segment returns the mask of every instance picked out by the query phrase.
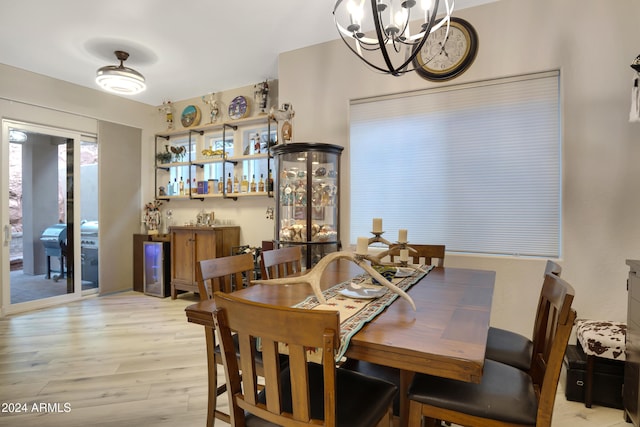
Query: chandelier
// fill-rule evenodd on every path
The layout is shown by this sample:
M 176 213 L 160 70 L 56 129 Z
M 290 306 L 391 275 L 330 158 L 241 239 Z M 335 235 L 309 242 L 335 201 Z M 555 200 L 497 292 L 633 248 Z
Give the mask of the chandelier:
M 133 95 L 141 92 L 146 89 L 145 79 L 140 73 L 133 69 L 124 66 L 123 62 L 129 58 L 129 53 L 122 51 L 114 51 L 115 55 L 120 62 L 120 66 L 106 66 L 97 70 L 96 83 L 104 89 L 110 92 L 122 95 Z
M 444 6 L 443 17 L 436 19 L 441 0 L 418 0 L 420 4 L 415 0 L 370 0 L 370 7 L 366 7 L 367 0 L 337 0 L 333 11 L 335 24 L 342 39 L 352 52 L 374 69 L 395 76 L 399 76 L 416 69 L 415 65 L 410 65 L 421 50 L 430 34 L 443 26 L 448 30 L 455 0 L 442 0 Z M 410 21 L 419 19 L 422 23 L 416 34 L 411 34 Z M 369 37 L 365 33 L 375 31 L 375 38 Z

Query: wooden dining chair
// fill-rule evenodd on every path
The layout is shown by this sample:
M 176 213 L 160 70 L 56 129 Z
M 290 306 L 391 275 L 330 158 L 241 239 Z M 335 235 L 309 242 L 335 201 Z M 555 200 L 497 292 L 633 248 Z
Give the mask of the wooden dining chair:
M 550 427 L 558 383 L 565 353 L 576 315 L 571 306 L 574 296 L 574 289 L 561 278 L 552 274 L 546 274 L 541 295 L 542 310 L 536 322 L 533 343 L 533 359 L 530 373 L 492 360 L 485 360 L 481 383 L 471 383 L 422 374 L 416 374 L 409 389 L 409 425 L 420 426 L 425 416 L 425 426 L 434 425 L 433 419 L 466 426 L 503 427 L 527 426 Z
M 261 274 L 263 279 L 272 279 L 285 277 L 295 273 L 300 273 L 302 270 L 302 252 L 300 246 L 290 246 L 261 252 L 260 261 Z
M 509 330 L 494 327 L 490 327 L 488 333 L 486 352 L 485 358 L 507 364 L 518 368 L 524 371 L 529 371 L 531 367 L 533 347 L 533 341 L 525 336 Z M 560 277 L 562 267 L 549 259 L 546 264 L 544 275 L 553 274 Z M 542 294 L 539 298 L 534 324 L 539 322 L 538 318 L 544 313 Z
M 196 276 L 201 300 L 212 299 L 214 291 L 230 292 L 249 285 L 254 278 L 254 265 L 253 256 L 246 252 L 245 254 L 202 260 L 197 263 L 196 268 Z
M 327 426 L 362 427 L 383 426 L 388 427 L 392 426 L 391 405 L 398 388 L 390 383 L 336 367 L 334 358 L 339 345 L 340 320 L 338 311 L 301 309 L 263 304 L 242 299 L 230 294 L 216 292 L 215 297 L 216 309 L 213 314 L 216 328 L 220 336 L 221 345 L 231 410 L 231 425 L 238 427 L 251 426 Z M 258 387 L 255 359 L 256 345 L 253 337 L 258 337 L 263 355 L 264 371 L 264 390 Z M 284 346 L 288 349 L 289 365 L 283 368 L 278 362 L 279 349 Z M 307 362 L 307 351 L 320 351 L 323 356 L 321 364 Z M 238 337 L 241 358 L 237 359 L 233 338 L 234 334 Z
M 415 252 L 410 250 L 409 255 L 412 264 L 421 264 L 434 265 L 438 267 L 444 267 L 445 251 L 445 245 L 408 244 L 410 247 L 416 250 Z M 391 247 L 388 254 L 392 262 L 398 261 L 398 258 L 400 254 L 400 246 L 396 245 Z
M 253 279 L 254 263 L 252 254 L 244 254 L 204 260 L 199 261 L 196 265 L 196 275 L 200 297 L 202 301 L 212 299 L 215 291 L 230 292 L 250 284 Z M 229 414 L 217 410 L 217 397 L 227 391 L 227 384 L 217 385 L 217 365 L 223 365 L 220 348 L 216 344 L 215 330 L 205 327 L 205 336 L 208 355 L 214 355 L 208 357 L 208 404 L 207 427 L 213 427 L 216 418 L 228 423 L 230 419 Z

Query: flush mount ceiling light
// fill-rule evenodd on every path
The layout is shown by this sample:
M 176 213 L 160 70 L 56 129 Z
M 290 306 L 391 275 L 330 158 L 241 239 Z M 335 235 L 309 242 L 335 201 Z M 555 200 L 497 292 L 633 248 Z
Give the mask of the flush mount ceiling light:
M 141 92 L 146 89 L 145 78 L 137 71 L 124 66 L 123 63 L 130 55 L 126 52 L 122 51 L 114 51 L 115 55 L 120 62 L 120 66 L 106 66 L 97 70 L 96 83 L 104 89 L 110 92 L 122 95 L 133 95 Z
M 442 0 L 445 7 L 441 19 L 435 20 L 441 0 L 381 0 L 337 0 L 333 11 L 335 23 L 339 34 L 349 49 L 373 69 L 396 76 L 402 75 L 417 68 L 414 61 L 430 35 L 444 25 L 446 29 L 445 41 L 448 34 L 450 20 L 454 4 L 453 0 Z M 409 22 L 418 19 L 422 22 L 417 34 L 411 34 Z M 367 37 L 366 31 L 375 31 L 375 38 Z M 439 52 L 432 52 L 433 56 L 437 55 Z M 365 3 L 371 3 L 369 8 Z

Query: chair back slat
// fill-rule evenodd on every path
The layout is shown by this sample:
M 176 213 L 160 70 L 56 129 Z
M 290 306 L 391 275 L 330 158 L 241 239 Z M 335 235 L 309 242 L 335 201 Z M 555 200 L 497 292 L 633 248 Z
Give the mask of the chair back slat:
M 416 252 L 410 250 L 409 255 L 412 264 L 420 264 L 435 265 L 438 267 L 444 267 L 445 249 L 445 245 L 435 245 L 409 244 L 410 247 L 416 250 Z M 389 256 L 392 262 L 396 262 L 400 254 L 400 246 L 397 245 L 390 248 L 389 252 Z
M 261 258 L 260 262 L 262 277 L 264 279 L 272 279 L 286 277 L 296 273 L 300 273 L 302 269 L 301 261 L 302 257 L 301 246 L 290 246 L 261 252 Z
M 216 305 L 214 316 L 215 326 L 220 335 L 227 382 L 230 386 L 231 425 L 244 426 L 244 410 L 279 425 L 317 425 L 334 426 L 336 413 L 335 390 L 335 365 L 334 356 L 338 346 L 339 314 L 335 311 L 298 309 L 264 304 L 241 299 L 232 294 L 216 292 L 214 297 Z M 325 421 L 311 419 L 311 407 L 307 353 L 307 349 L 316 349 L 323 353 L 323 372 Z M 260 392 L 257 382 L 253 380 L 255 373 L 254 355 L 256 338 L 260 343 L 263 356 L 264 378 L 264 399 L 256 399 Z M 277 352 L 284 345 L 288 350 L 290 376 L 283 378 Z M 237 361 L 232 337 L 232 333 L 237 333 L 240 341 L 240 367 Z M 283 392 L 291 391 L 291 407 L 284 407 Z M 283 382 L 288 378 L 288 384 Z
M 201 300 L 212 299 L 215 292 L 220 291 L 228 293 L 241 288 L 245 285 L 250 285 L 254 277 L 254 262 L 252 254 L 244 254 L 204 260 L 199 261 L 196 265 L 196 279 L 198 286 Z

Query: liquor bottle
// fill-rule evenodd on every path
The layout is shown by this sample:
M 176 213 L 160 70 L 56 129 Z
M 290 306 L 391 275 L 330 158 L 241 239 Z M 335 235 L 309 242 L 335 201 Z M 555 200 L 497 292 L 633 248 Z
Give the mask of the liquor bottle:
M 185 195 L 185 191 L 183 178 L 181 176 L 179 183 L 179 195 Z
M 231 178 L 231 174 L 229 172 L 228 177 L 226 184 L 226 192 L 229 193 L 233 193 L 233 183 Z
M 167 196 L 171 196 L 172 194 L 172 184 L 170 180 L 169 181 L 167 185 L 166 194 Z
M 233 186 L 233 192 L 235 193 L 239 193 L 240 191 L 240 183 L 237 177 L 237 175 L 234 175 Z
M 250 192 L 254 193 L 257 190 L 255 178 L 255 173 L 253 176 L 252 174 L 252 179 L 250 185 Z
M 269 169 L 268 182 L 268 191 L 271 192 L 273 191 L 273 186 L 274 184 L 272 175 L 272 171 L 273 170 Z
M 258 191 L 260 192 L 264 192 L 265 190 L 265 185 L 264 181 L 263 174 L 261 174 L 260 179 L 258 186 Z
M 172 194 L 175 195 L 179 195 L 179 186 L 177 180 L 177 178 L 174 178 L 174 181 L 172 190 Z
M 224 185 L 224 181 L 223 176 L 221 176 L 219 181 L 218 182 L 218 193 L 222 194 L 223 192 Z
M 247 193 L 249 190 L 249 183 L 246 175 L 243 175 L 243 178 L 241 182 L 241 192 L 243 193 Z
M 197 194 L 197 183 L 195 178 L 193 178 L 192 183 L 190 190 L 191 194 Z

